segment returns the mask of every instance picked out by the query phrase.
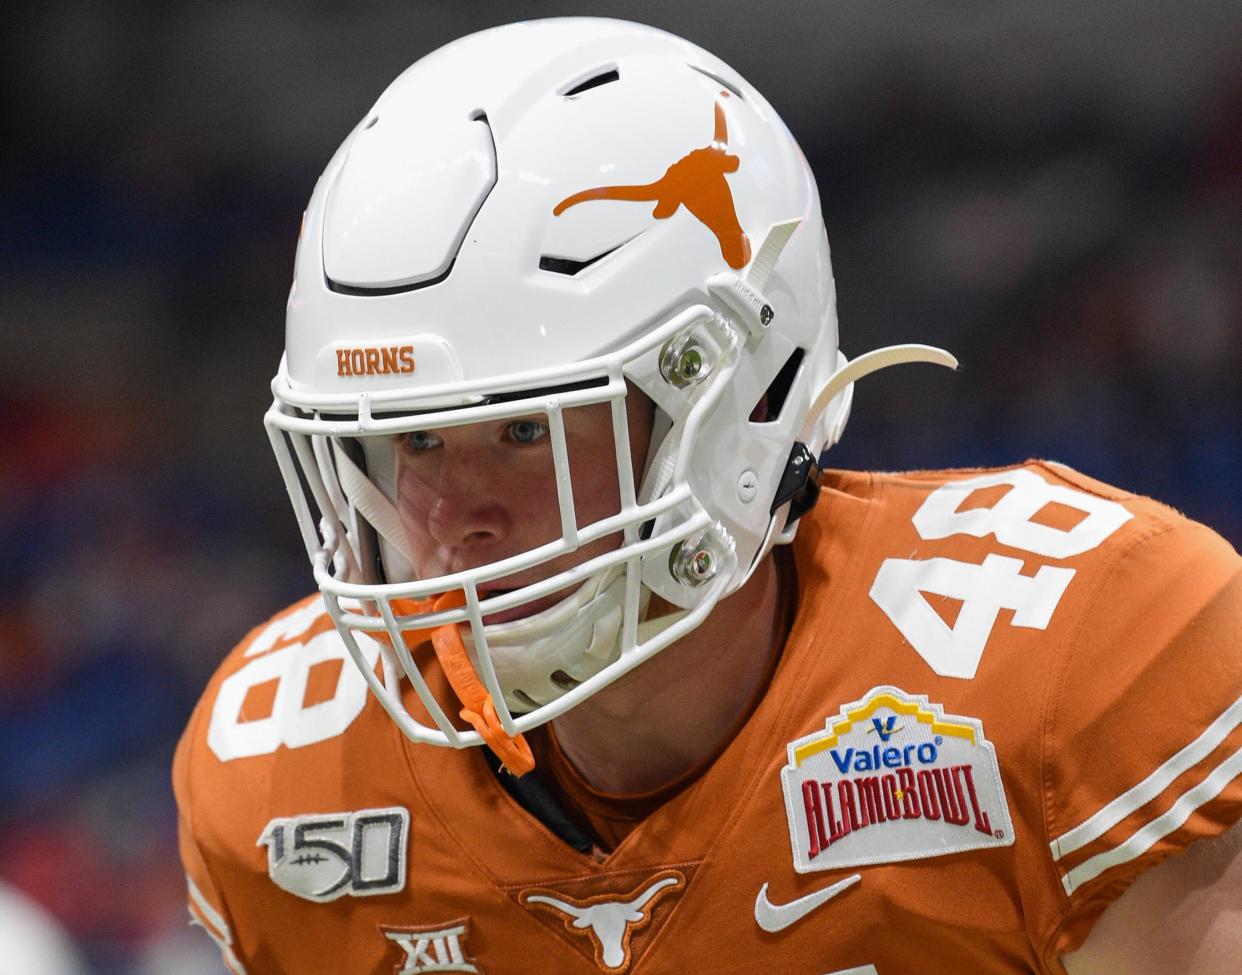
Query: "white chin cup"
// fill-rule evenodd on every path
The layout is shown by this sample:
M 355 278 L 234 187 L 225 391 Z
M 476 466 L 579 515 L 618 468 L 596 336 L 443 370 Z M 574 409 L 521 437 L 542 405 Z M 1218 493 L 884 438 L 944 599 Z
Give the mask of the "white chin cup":
M 588 578 L 574 593 L 552 607 L 524 619 L 486 626 L 486 637 L 490 655 L 508 707 L 515 713 L 524 713 L 560 697 L 578 683 L 587 680 L 619 657 L 625 594 L 625 573 L 622 567 L 610 567 Z M 473 657 L 475 650 L 470 632 L 463 628 L 463 635 Z M 639 609 L 640 619 L 649 594 L 644 590 Z

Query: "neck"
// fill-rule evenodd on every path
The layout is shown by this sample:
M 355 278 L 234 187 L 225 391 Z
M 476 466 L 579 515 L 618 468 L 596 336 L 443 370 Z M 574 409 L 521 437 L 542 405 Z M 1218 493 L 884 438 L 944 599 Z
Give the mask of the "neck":
M 635 795 L 660 789 L 722 749 L 727 739 L 753 707 L 787 635 L 781 613 L 781 575 L 773 558 L 768 556 L 742 588 L 718 604 L 699 627 L 627 675 L 553 722 L 559 747 L 581 775 L 594 789 L 616 795 Z M 665 604 L 651 607 L 653 616 L 673 609 Z

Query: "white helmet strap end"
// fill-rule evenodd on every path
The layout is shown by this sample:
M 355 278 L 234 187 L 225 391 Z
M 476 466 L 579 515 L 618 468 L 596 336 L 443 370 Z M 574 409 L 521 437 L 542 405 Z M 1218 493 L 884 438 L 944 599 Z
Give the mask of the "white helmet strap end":
M 800 438 L 794 442 L 770 509 L 774 518 L 781 508 L 787 506 L 783 530 L 786 534 L 797 520 L 813 507 L 818 497 L 821 472 L 818 455 L 808 445 L 812 440 L 822 414 L 838 395 L 849 390 L 856 381 L 870 374 L 891 366 L 921 362 L 956 368 L 959 362 L 953 355 L 942 349 L 918 344 L 906 344 L 874 350 L 844 364 L 830 377 L 813 402 L 802 427 Z
M 343 493 L 357 511 L 363 515 L 379 535 L 409 562 L 414 562 L 399 514 L 392 503 L 347 455 L 345 451 L 335 450 L 339 481 Z
M 764 289 L 781 253 L 801 221 L 800 217 L 772 225 L 749 266 L 744 277 L 730 271 L 714 275 L 707 282 L 708 292 L 719 300 L 732 312 L 747 334 L 747 345 L 753 348 L 768 334 L 775 312 L 764 295 Z

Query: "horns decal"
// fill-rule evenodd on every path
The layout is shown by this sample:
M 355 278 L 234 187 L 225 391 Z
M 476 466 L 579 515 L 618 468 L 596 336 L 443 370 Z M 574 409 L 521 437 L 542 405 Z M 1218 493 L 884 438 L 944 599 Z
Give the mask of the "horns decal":
M 724 175 L 739 170 L 740 158 L 726 151 L 728 136 L 723 104 L 719 99 L 715 105 L 715 125 L 713 141 L 709 145 L 693 150 L 669 166 L 658 180 L 647 184 L 604 186 L 582 190 L 560 201 L 553 209 L 553 215 L 558 216 L 573 205 L 594 200 L 650 201 L 656 203 L 651 215 L 657 219 L 667 219 L 682 206 L 712 232 L 718 240 L 723 258 L 733 269 L 740 269 L 748 263 L 751 255 L 750 242 L 739 222 L 730 188 Z M 721 91 L 721 97 L 728 97 L 728 92 Z

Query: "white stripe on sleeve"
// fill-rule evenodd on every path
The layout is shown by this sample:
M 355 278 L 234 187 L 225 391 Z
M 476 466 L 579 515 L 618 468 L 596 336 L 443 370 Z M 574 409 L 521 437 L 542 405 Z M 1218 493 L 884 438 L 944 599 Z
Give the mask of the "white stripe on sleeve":
M 1106 870 L 1137 858 L 1153 846 L 1156 842 L 1180 828 L 1194 811 L 1218 796 L 1233 779 L 1242 773 L 1242 748 L 1239 748 L 1214 769 L 1208 776 L 1182 795 L 1168 811 L 1145 825 L 1120 844 L 1085 861 L 1062 876 L 1062 884 L 1068 895 Z
M 1242 722 L 1242 697 L 1240 697 L 1208 726 L 1203 733 L 1139 783 L 1112 801 L 1082 823 L 1051 841 L 1050 845 L 1054 860 L 1058 860 L 1099 838 L 1129 815 L 1164 791 L 1177 777 L 1207 756 Z
M 233 938 L 230 929 L 222 916 L 204 896 L 191 877 L 187 876 L 187 883 L 190 900 L 192 921 L 204 929 L 220 949 L 225 965 L 233 975 L 247 975 L 246 970 L 232 949 Z

